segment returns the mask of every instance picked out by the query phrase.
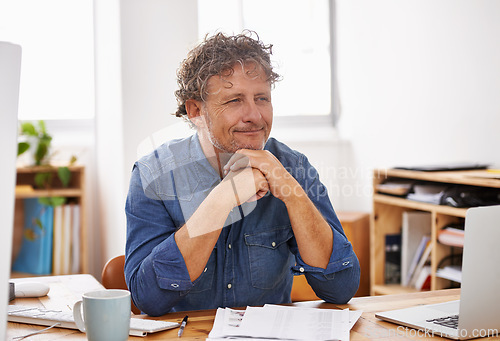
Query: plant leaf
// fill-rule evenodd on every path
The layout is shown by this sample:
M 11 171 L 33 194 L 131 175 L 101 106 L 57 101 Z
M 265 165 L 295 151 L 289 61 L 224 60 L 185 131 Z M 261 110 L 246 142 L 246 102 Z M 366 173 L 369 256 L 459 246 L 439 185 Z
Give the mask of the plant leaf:
M 40 140 L 37 146 L 35 153 L 35 164 L 37 165 L 41 165 L 43 160 L 47 154 L 50 142 L 51 141 L 47 142 L 44 140 Z
M 67 198 L 63 197 L 51 197 L 51 202 L 52 200 L 51 206 L 55 207 L 56 206 L 60 206 L 66 203 Z
M 77 160 L 77 157 L 74 155 L 72 155 L 70 159 L 69 164 L 70 166 L 75 164 Z
M 21 155 L 22 154 L 28 150 L 30 146 L 30 144 L 26 142 L 19 142 L 18 145 L 18 149 L 17 156 Z
M 44 205 L 51 206 L 53 207 L 60 206 L 66 203 L 67 198 L 63 197 L 40 197 L 39 200 L 40 203 Z
M 64 187 L 68 187 L 71 177 L 71 172 L 68 167 L 58 167 L 57 171 L 59 179 L 60 179 L 63 186 Z
M 49 187 L 50 184 L 53 176 L 53 174 L 49 172 L 43 172 L 41 173 L 36 173 L 34 179 L 35 183 L 38 188 L 45 188 Z
M 40 133 L 43 135 L 45 135 L 47 132 L 45 122 L 43 120 L 39 120 L 38 123 L 40 129 Z
M 44 205 L 51 206 L 52 206 L 52 202 L 50 197 L 39 197 L 38 202 L 39 200 L 39 203 Z
M 25 122 L 21 124 L 21 134 L 25 135 L 34 136 L 38 136 L 38 134 L 33 124 L 29 122 Z

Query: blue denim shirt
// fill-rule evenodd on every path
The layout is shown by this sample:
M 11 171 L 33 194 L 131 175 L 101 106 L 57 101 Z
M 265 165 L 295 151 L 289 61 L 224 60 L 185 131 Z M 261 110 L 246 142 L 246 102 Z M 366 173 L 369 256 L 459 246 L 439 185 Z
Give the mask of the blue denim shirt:
M 357 257 L 345 235 L 316 170 L 311 166 L 306 157 L 272 138 L 266 144 L 265 149 L 273 153 L 301 185 L 333 230 L 333 250 L 327 269 L 309 266 L 302 260 L 284 203 L 269 193 L 259 200 L 236 207 L 229 216 L 202 274 L 192 283 L 184 261 L 175 241 L 174 234 L 187 220 L 209 193 L 221 180 L 203 153 L 197 134 L 188 138 L 170 141 L 135 163 L 132 173 L 126 205 L 127 231 L 125 273 L 126 281 L 136 306 L 149 315 L 156 316 L 174 311 L 207 309 L 253 305 L 289 303 L 293 276 L 304 274 L 317 296 L 331 303 L 345 303 L 354 295 L 358 287 L 360 271 Z

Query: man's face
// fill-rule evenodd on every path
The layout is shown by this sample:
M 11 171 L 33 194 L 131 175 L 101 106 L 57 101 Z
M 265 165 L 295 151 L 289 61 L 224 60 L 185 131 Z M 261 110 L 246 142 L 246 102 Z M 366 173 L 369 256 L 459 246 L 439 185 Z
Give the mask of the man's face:
M 260 67 L 256 68 L 251 64 L 243 67 L 239 64 L 235 64 L 233 73 L 213 76 L 208 80 L 208 95 L 202 107 L 201 115 L 205 120 L 208 131 L 208 137 L 213 146 L 220 152 L 233 153 L 240 149 L 263 149 L 269 136 L 272 125 L 273 111 L 271 100 L 271 85 L 266 79 L 265 74 Z

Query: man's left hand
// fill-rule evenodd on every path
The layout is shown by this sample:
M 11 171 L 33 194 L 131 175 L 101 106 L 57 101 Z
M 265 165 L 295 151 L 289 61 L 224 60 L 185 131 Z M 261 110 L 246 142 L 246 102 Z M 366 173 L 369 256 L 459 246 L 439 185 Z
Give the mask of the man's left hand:
M 265 150 L 260 150 L 240 149 L 233 155 L 224 167 L 224 176 L 231 171 L 236 171 L 240 169 L 249 167 L 257 169 L 264 175 L 269 185 L 269 189 L 274 196 L 285 202 L 296 194 L 301 193 L 301 191 L 297 192 L 296 189 L 300 186 L 290 173 L 286 170 L 277 158 L 271 153 Z

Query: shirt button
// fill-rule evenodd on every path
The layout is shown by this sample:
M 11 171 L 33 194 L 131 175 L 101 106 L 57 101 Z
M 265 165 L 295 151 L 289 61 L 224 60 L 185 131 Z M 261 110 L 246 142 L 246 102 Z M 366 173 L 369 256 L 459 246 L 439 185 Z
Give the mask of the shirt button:
M 228 244 L 228 248 L 231 249 L 232 248 L 231 244 Z
M 173 283 L 170 285 L 174 288 L 178 288 L 180 286 L 176 283 Z
M 346 261 L 342 263 L 343 266 L 347 266 L 350 262 L 351 261 Z
M 205 268 L 203 272 L 206 272 L 207 270 L 207 268 Z
M 276 245 L 277 244 L 273 241 L 271 245 L 273 246 L 271 247 L 275 247 Z
M 304 272 L 305 271 L 303 267 L 300 267 L 299 270 L 300 272 Z
M 227 286 L 228 289 L 231 289 L 232 285 L 230 282 Z

